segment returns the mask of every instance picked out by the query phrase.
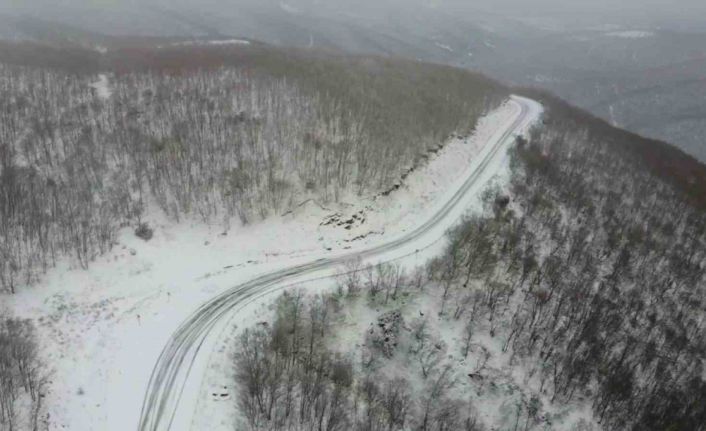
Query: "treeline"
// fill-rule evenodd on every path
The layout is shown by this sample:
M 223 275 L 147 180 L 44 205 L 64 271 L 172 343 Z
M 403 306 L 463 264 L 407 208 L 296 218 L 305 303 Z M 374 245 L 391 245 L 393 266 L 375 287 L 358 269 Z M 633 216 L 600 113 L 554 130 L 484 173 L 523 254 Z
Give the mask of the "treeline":
M 0 429 L 9 431 L 18 430 L 31 430 L 35 431 L 46 428 L 46 417 L 44 416 L 43 391 L 47 376 L 46 369 L 37 357 L 37 349 L 33 325 L 29 321 L 9 318 L 5 318 L 0 321 Z
M 73 74 L 91 74 L 98 73 L 102 68 L 102 62 L 100 54 L 96 51 L 75 46 L 61 48 L 53 47 L 41 43 L 31 42 L 13 42 L 2 40 L 0 44 L 0 60 L 1 64 L 38 68 L 50 68 Z
M 452 133 L 467 133 L 474 127 L 479 113 L 498 104 L 509 95 L 508 90 L 500 84 L 480 74 L 452 67 L 396 58 L 350 55 L 332 52 L 291 48 L 282 49 L 255 42 L 246 45 L 194 46 L 155 45 L 146 42 L 143 46 L 134 46 L 117 49 L 108 53 L 107 68 L 118 74 L 139 72 L 182 73 L 197 70 L 212 70 L 224 67 L 236 67 L 256 76 L 264 75 L 294 83 L 304 91 L 344 105 L 364 126 L 367 133 L 394 154 L 400 151 L 427 149 L 440 144 Z
M 186 216 L 228 225 L 233 218 L 245 224 L 281 212 L 294 202 L 310 198 L 333 202 L 346 193 L 375 193 L 392 186 L 407 168 L 415 165 L 432 145 L 436 146 L 453 133 L 468 133 L 480 116 L 501 101 L 505 94 L 496 86 L 465 72 L 430 65 L 398 64 L 391 60 L 330 58 L 309 64 L 308 58 L 290 58 L 280 61 L 293 71 L 248 67 L 192 68 L 169 72 L 165 69 L 115 75 L 110 81 L 112 96 L 104 101 L 90 86 L 94 78 L 41 69 L 0 66 L 0 284 L 7 292 L 33 282 L 62 256 L 69 255 L 83 268 L 114 244 L 119 226 L 139 226 L 145 213 L 156 204 L 177 222 Z M 268 65 L 279 56 L 269 52 Z M 359 61 L 362 66 L 348 68 Z

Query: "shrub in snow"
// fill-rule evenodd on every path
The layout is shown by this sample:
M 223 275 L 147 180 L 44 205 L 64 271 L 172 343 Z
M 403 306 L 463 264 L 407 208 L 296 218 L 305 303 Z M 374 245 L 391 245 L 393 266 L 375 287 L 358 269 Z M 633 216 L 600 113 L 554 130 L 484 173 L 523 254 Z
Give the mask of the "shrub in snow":
M 147 223 L 140 223 L 135 231 L 135 235 L 140 238 L 146 241 L 149 241 L 153 236 L 153 229 L 151 229 Z
M 403 319 L 400 310 L 388 312 L 380 316 L 375 327 L 371 328 L 370 339 L 372 346 L 380 350 L 386 358 L 390 358 L 394 355 L 394 351 L 398 345 L 399 330 L 403 323 Z
M 508 207 L 508 206 L 510 202 L 510 197 L 506 195 L 498 195 L 495 199 L 495 207 L 501 210 L 503 210 Z

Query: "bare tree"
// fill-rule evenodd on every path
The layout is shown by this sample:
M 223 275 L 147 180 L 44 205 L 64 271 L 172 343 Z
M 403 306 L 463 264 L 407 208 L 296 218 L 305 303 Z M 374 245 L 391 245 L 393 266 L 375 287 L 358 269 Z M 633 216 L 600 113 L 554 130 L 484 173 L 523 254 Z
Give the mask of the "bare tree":
M 356 296 L 360 291 L 362 283 L 362 259 L 357 258 L 346 261 L 336 277 L 340 290 L 345 291 L 348 296 Z

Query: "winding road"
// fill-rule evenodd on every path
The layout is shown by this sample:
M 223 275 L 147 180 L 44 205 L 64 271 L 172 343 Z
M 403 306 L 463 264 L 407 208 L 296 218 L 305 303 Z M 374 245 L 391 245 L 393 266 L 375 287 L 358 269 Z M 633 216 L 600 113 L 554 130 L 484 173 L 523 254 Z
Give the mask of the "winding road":
M 489 140 L 476 161 L 470 166 L 464 182 L 432 216 L 414 229 L 392 240 L 367 249 L 325 256 L 304 264 L 290 267 L 260 276 L 245 283 L 233 287 L 202 305 L 173 333 L 154 366 L 143 401 L 138 430 L 145 431 L 188 429 L 190 425 L 175 419 L 180 409 L 192 409 L 196 408 L 182 399 L 189 379 L 198 378 L 194 365 L 200 355 L 208 355 L 204 345 L 208 338 L 218 333 L 218 327 L 249 303 L 293 284 L 313 279 L 331 276 L 343 263 L 352 258 L 383 261 L 414 253 L 438 241 L 466 210 L 470 197 L 482 190 L 482 185 L 491 177 L 506 155 L 506 151 L 517 135 L 527 130 L 541 115 L 542 107 L 535 101 L 513 95 L 510 102 L 516 106 L 516 117 Z

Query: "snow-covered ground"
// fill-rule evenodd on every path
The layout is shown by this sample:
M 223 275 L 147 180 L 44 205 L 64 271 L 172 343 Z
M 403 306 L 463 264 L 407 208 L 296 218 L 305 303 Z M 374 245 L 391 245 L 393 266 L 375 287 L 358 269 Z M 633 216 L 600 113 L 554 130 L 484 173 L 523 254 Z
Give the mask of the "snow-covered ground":
M 5 306 L 18 316 L 35 319 L 45 361 L 53 369 L 46 403 L 49 407 L 51 430 L 123 430 L 136 428 L 145 389 L 153 367 L 166 341 L 178 325 L 203 302 L 226 289 L 260 274 L 294 264 L 306 262 L 320 256 L 383 242 L 417 225 L 435 211 L 453 189 L 462 183 L 468 167 L 484 150 L 484 144 L 503 132 L 516 117 L 519 109 L 517 103 L 507 103 L 481 120 L 474 135 L 466 139 L 453 139 L 426 166 L 410 174 L 400 189 L 385 197 L 349 197 L 333 207 L 324 207 L 311 200 L 281 216 L 248 226 L 205 225 L 197 222 L 174 223 L 155 210 L 145 219 L 156 231 L 150 242 L 139 240 L 129 228 L 120 233 L 118 246 L 94 262 L 86 272 L 64 261 L 50 271 L 39 285 L 21 290 L 18 295 L 4 298 Z M 217 429 L 204 424 L 204 417 L 210 415 L 209 424 L 221 423 L 230 416 L 206 396 L 213 378 L 210 374 L 203 381 L 201 394 L 191 394 L 201 400 L 193 429 Z M 232 322 L 236 326 L 244 319 L 250 323 L 262 307 L 263 302 L 253 304 Z M 348 220 L 354 214 L 365 214 L 364 221 L 356 219 L 349 229 L 330 220 Z M 489 171 L 500 170 L 505 157 L 500 157 Z M 211 363 L 220 364 L 218 357 L 213 357 Z

